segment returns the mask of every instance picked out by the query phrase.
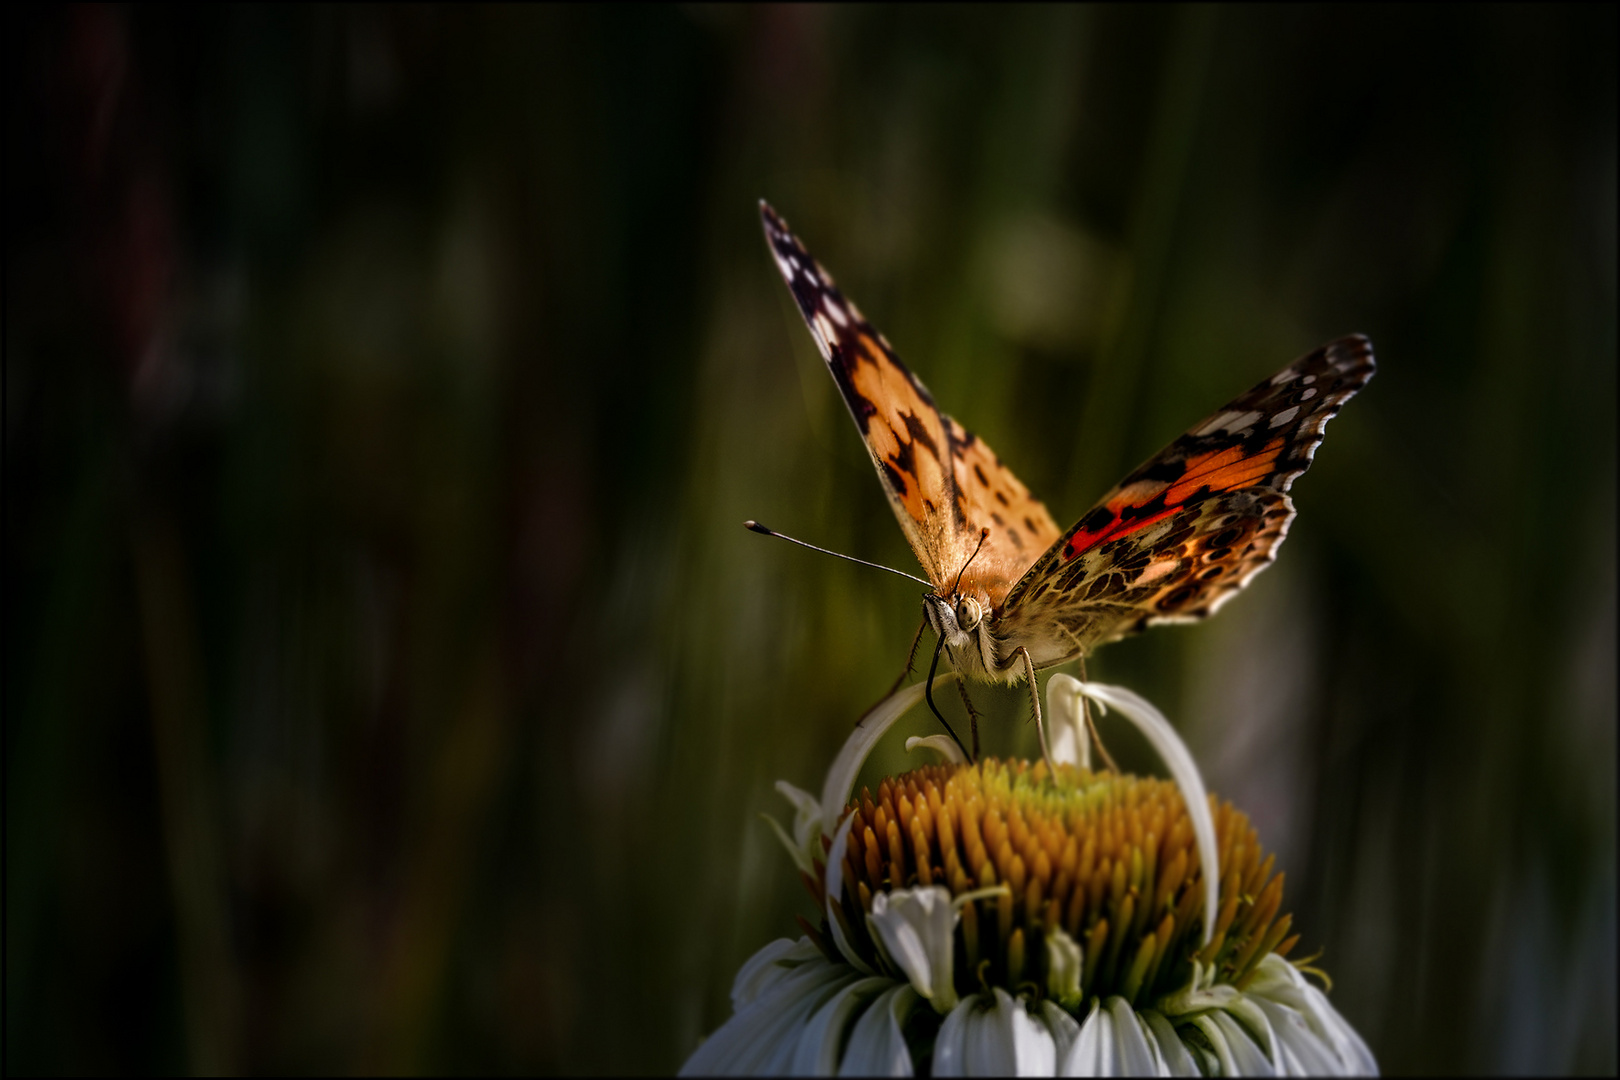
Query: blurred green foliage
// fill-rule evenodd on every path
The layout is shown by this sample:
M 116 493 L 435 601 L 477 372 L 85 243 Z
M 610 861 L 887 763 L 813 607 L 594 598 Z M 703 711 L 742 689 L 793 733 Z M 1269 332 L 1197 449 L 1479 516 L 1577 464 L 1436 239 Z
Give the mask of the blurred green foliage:
M 1107 647 L 1089 673 L 1145 693 L 1184 728 L 1212 787 L 1249 812 L 1289 873 L 1286 905 L 1387 1071 L 1613 1071 L 1616 1067 L 1616 92 L 1614 8 L 732 8 L 96 8 L 6 12 L 5 582 L 5 1065 L 8 1071 L 670 1071 L 725 1015 L 738 962 L 812 909 L 756 813 L 784 813 L 775 779 L 814 788 L 852 723 L 896 675 L 920 612 L 915 586 L 744 533 L 745 517 L 863 557 L 914 567 L 856 437 L 761 243 L 754 203 L 771 199 L 950 411 L 992 445 L 1066 524 L 1127 469 L 1241 389 L 1330 337 L 1362 330 L 1376 342 L 1380 375 L 1331 427 L 1278 564 L 1213 621 Z M 989 751 L 1030 753 L 1020 691 L 979 689 Z M 1138 769 L 1152 759 L 1103 722 Z

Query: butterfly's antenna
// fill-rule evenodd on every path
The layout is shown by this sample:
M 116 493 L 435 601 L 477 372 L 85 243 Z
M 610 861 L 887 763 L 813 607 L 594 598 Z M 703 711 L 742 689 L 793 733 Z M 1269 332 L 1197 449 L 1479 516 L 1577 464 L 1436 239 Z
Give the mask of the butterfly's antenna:
M 952 595 L 956 594 L 960 584 L 961 579 L 966 569 L 976 557 L 988 537 L 990 531 L 987 527 L 982 529 L 979 544 L 976 548 L 974 553 L 963 565 L 953 586 Z
M 865 560 L 825 549 L 774 531 L 757 521 L 749 520 L 744 522 L 745 528 L 757 533 L 782 539 L 812 550 L 899 575 L 924 585 L 932 590 L 932 583 L 898 570 Z
M 975 760 L 950 725 L 945 719 L 932 698 L 932 687 L 944 641 L 944 636 L 942 633 L 937 641 L 929 671 L 925 684 L 925 696 L 930 708 L 963 753 L 970 762 Z

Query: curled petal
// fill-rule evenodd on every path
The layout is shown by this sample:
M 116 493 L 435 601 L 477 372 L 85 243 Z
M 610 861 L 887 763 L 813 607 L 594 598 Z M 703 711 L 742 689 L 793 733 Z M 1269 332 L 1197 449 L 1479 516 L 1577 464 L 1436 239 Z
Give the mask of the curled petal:
M 846 816 L 836 833 L 828 854 L 826 869 L 824 903 L 827 920 L 839 953 L 863 975 L 873 975 L 877 974 L 861 957 L 849 942 L 843 931 L 843 924 L 834 909 L 835 905 L 840 904 L 843 892 L 843 865 L 850 831 L 854 821 L 854 814 Z
M 959 917 L 949 891 L 939 886 L 902 889 L 874 895 L 869 924 L 888 955 L 922 997 L 928 998 L 938 1013 L 946 1013 L 958 1003 L 954 987 L 954 930 Z
M 947 764 L 958 765 L 966 763 L 966 759 L 960 748 L 948 735 L 937 734 L 925 737 L 912 736 L 907 739 L 905 745 L 907 751 L 912 752 L 920 746 L 937 752 Z
M 1085 769 L 1090 769 L 1090 752 L 1089 737 L 1082 718 L 1080 705 L 1081 693 L 1079 679 L 1058 672 L 1048 679 L 1046 691 L 1051 743 L 1050 749 L 1052 760 L 1059 764 L 1070 764 Z
M 815 800 L 815 795 L 791 784 L 785 780 L 777 780 L 775 789 L 794 806 L 794 843 L 807 850 L 816 850 L 812 846 L 821 841 L 821 803 Z
M 845 743 L 827 774 L 820 802 L 823 812 L 822 829 L 828 836 L 833 833 L 837 815 L 848 802 L 857 775 L 868 754 L 892 724 L 924 698 L 926 679 L 900 689 L 873 708 L 858 724 Z M 933 685 L 938 688 L 957 676 L 953 671 L 935 677 Z
M 1046 937 L 1048 957 L 1048 994 L 1067 1008 L 1077 1008 L 1082 1000 L 1081 976 L 1083 971 L 1083 948 L 1061 927 L 1057 927 Z
M 1213 816 L 1209 808 L 1208 796 L 1195 762 L 1183 741 L 1166 719 L 1151 703 L 1126 688 L 1096 683 L 1075 682 L 1080 692 L 1107 706 L 1111 706 L 1136 724 L 1163 758 L 1182 794 L 1196 837 L 1205 888 L 1203 941 L 1207 944 L 1212 936 L 1217 915 L 1220 877 Z

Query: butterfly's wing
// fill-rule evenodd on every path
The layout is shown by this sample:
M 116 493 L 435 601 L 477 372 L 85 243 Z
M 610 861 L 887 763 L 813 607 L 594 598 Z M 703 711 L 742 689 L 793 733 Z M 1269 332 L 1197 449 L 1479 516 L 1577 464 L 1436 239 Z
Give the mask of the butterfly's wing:
M 1156 623 L 1194 621 L 1208 616 L 1271 562 L 1295 512 L 1286 492 L 1308 466 L 1330 419 L 1375 373 L 1371 341 L 1356 334 L 1324 345 L 1241 395 L 1128 475 L 1031 566 L 1006 598 L 999 625 L 1010 648 L 1026 644 L 1039 662 L 1051 663 Z
M 971 557 L 974 575 L 997 604 L 1039 554 L 1058 537 L 1058 528 L 1043 504 L 1005 467 L 987 445 L 937 408 L 929 391 L 900 361 L 887 341 L 862 316 L 769 205 L 761 201 L 761 217 L 771 253 L 858 427 L 901 527 L 937 592 L 945 593 Z M 988 531 L 979 551 L 981 532 Z

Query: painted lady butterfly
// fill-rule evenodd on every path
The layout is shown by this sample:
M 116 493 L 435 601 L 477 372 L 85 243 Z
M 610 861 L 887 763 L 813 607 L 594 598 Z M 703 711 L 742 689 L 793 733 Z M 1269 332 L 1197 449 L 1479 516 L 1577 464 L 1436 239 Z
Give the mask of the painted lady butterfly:
M 1308 467 L 1329 420 L 1375 373 L 1371 343 L 1356 334 L 1325 344 L 1234 399 L 1125 477 L 1073 526 L 1061 534 L 1049 512 L 985 444 L 945 413 L 767 203 L 760 210 L 771 253 L 860 431 L 898 521 L 934 589 L 925 598 L 924 613 L 957 671 L 976 680 L 1012 684 L 1027 677 L 1033 693 L 1035 671 L 1088 655 L 1095 647 L 1156 624 L 1195 621 L 1209 616 L 1271 562 L 1296 512 L 1286 492 Z

